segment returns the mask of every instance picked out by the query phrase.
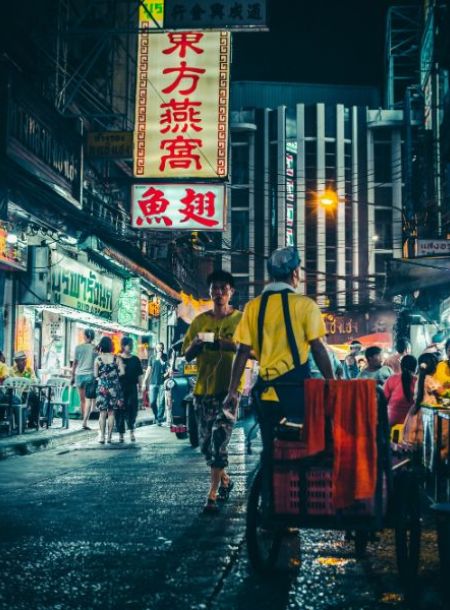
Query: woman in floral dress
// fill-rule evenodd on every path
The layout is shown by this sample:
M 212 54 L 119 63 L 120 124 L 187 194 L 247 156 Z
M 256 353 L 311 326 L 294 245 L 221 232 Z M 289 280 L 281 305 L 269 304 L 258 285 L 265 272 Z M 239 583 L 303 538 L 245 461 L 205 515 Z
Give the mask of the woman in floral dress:
M 100 433 L 99 443 L 105 444 L 106 419 L 108 422 L 108 431 L 107 442 L 111 443 L 115 417 L 115 411 L 124 407 L 123 395 L 121 385 L 119 378 L 124 375 L 125 372 L 122 360 L 113 354 L 113 344 L 111 339 L 105 336 L 101 340 L 98 347 L 99 355 L 96 359 L 94 365 L 94 374 L 98 382 L 96 401 L 96 405 L 100 413 L 99 419 Z

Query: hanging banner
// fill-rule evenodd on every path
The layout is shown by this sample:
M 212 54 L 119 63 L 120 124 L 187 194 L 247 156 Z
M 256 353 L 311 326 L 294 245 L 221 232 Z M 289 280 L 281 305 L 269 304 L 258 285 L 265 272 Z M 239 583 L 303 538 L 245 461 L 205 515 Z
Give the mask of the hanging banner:
M 134 228 L 149 230 L 192 230 L 223 231 L 225 227 L 226 197 L 225 184 L 189 184 L 171 183 L 169 184 L 141 184 L 132 186 L 132 197 L 131 223 Z
M 238 31 L 268 31 L 266 0 L 248 0 L 221 2 L 214 0 L 166 0 L 165 5 L 164 28 L 169 29 L 228 29 Z
M 137 177 L 160 178 L 226 178 L 227 172 L 228 116 L 229 65 L 230 61 L 230 34 L 226 32 L 182 32 L 148 33 L 139 33 L 138 48 L 136 112 L 134 143 L 134 173 Z

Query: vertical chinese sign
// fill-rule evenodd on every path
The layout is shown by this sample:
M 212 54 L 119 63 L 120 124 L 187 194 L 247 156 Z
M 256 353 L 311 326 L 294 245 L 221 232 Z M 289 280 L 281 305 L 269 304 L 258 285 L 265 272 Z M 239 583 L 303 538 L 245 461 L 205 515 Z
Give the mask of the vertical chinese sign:
M 150 33 L 143 31 L 139 36 L 135 133 L 134 138 L 134 175 L 141 178 L 214 178 L 225 179 L 227 174 L 229 64 L 230 60 L 230 34 L 226 32 L 178 32 Z

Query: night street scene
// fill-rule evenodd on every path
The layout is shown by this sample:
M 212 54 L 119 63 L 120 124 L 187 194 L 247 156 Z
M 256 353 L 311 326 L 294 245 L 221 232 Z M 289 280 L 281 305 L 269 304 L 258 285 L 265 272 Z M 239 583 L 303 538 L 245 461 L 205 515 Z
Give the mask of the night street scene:
M 450 0 L 26 0 L 2 4 L 0 23 L 0 610 L 449 610 L 450 595 Z

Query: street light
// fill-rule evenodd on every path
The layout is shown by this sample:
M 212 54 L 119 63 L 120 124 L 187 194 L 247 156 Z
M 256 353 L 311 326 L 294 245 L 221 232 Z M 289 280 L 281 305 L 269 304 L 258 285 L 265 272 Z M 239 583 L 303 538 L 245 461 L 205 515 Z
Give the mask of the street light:
M 326 189 L 326 190 L 318 194 L 318 204 L 326 208 L 333 208 L 337 206 L 339 201 L 338 194 L 334 191 L 330 189 Z

